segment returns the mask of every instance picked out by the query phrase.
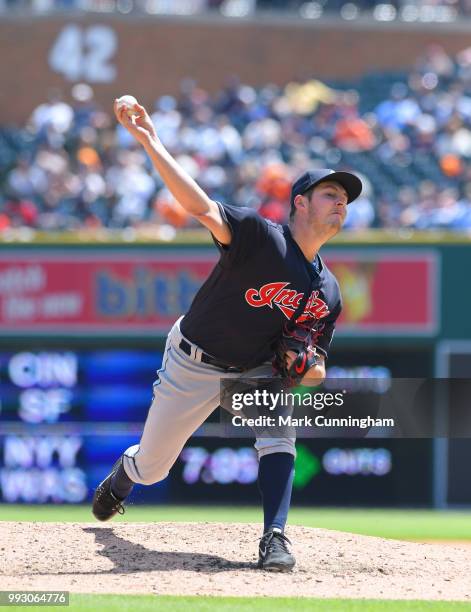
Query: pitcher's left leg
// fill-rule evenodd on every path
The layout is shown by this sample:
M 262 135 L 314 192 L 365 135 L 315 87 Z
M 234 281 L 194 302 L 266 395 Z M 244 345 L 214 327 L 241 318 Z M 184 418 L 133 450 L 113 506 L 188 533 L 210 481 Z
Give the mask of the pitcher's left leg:
M 293 438 L 281 439 L 262 438 L 257 440 L 255 445 L 259 454 L 259 470 L 258 481 L 263 503 L 264 521 L 264 532 L 259 545 L 259 567 L 266 570 L 275 571 L 291 571 L 296 561 L 289 547 L 290 543 L 284 532 L 291 500 L 291 496 L 294 477 L 295 443 Z

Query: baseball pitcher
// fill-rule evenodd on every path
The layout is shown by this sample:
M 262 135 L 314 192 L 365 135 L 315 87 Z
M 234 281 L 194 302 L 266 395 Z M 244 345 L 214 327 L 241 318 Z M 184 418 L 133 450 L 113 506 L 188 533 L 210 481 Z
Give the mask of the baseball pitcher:
M 175 322 L 168 335 L 161 368 L 154 384 L 154 395 L 139 444 L 127 449 L 114 465 L 111 472 L 97 487 L 93 501 L 93 515 L 102 522 L 124 511 L 124 502 L 135 483 L 150 485 L 165 478 L 189 437 L 219 405 L 220 378 L 270 377 L 274 372 L 291 383 L 316 384 L 325 377 L 325 361 L 342 304 L 338 283 L 319 255 L 320 247 L 341 230 L 346 214 L 346 207 L 361 194 L 361 180 L 353 174 L 325 169 L 305 172 L 292 185 L 289 224 L 281 226 L 264 219 L 253 210 L 212 201 L 165 149 L 145 108 L 136 102 L 132 113 L 115 101 L 115 113 L 118 120 L 144 148 L 162 179 L 177 201 L 210 232 L 220 255 L 218 262 L 196 295 L 188 312 Z M 255 445 L 259 459 L 259 486 L 263 500 L 264 528 L 259 547 L 259 568 L 272 571 L 290 571 L 296 563 L 285 531 L 294 474 L 295 438 L 289 437 L 256 439 Z

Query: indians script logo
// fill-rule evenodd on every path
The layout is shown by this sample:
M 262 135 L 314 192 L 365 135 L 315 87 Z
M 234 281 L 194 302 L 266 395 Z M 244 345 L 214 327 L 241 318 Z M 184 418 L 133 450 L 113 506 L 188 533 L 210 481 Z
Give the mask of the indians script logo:
M 274 305 L 278 307 L 289 320 L 291 318 L 303 297 L 304 293 L 298 293 L 297 290 L 285 288 L 291 283 L 287 282 L 273 282 L 262 286 L 259 290 L 252 288 L 247 290 L 245 294 L 245 299 L 250 306 L 257 308 L 267 306 L 272 309 Z M 316 290 L 311 293 L 303 313 L 296 321 L 300 323 L 310 318 L 321 319 L 329 314 L 328 304 L 318 296 L 320 291 Z

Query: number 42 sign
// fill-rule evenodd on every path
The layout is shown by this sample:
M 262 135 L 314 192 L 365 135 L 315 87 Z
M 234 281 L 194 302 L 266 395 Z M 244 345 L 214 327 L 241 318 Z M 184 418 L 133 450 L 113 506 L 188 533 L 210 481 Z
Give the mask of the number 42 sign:
M 53 71 L 63 74 L 68 81 L 111 82 L 116 78 L 116 66 L 111 62 L 117 49 L 117 35 L 111 27 L 104 25 L 93 25 L 83 28 L 73 24 L 69 24 L 62 29 L 51 48 L 48 58 L 50 67 Z

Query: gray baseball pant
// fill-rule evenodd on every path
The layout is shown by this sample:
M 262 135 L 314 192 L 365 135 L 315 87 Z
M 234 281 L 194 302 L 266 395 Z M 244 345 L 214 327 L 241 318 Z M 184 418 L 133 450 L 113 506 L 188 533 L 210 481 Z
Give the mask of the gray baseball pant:
M 271 364 L 267 363 L 243 373 L 226 373 L 211 365 L 201 362 L 202 349 L 185 339 L 191 346 L 191 356 L 187 354 L 179 348 L 180 341 L 184 338 L 180 330 L 181 317 L 173 326 L 168 336 L 163 357 L 162 366 L 158 373 L 158 379 L 154 386 L 154 397 L 148 413 L 140 443 L 125 450 L 123 466 L 130 479 L 137 483 L 148 485 L 158 482 L 165 478 L 178 457 L 185 443 L 192 434 L 219 405 L 220 378 L 244 378 L 267 377 L 272 375 Z M 256 438 L 255 446 L 259 457 L 273 453 L 283 452 L 295 455 L 295 437 L 271 438 Z

